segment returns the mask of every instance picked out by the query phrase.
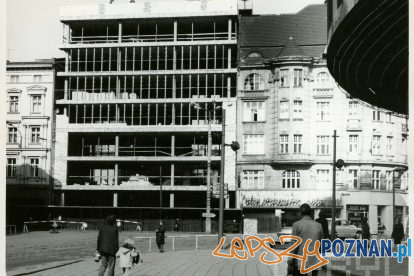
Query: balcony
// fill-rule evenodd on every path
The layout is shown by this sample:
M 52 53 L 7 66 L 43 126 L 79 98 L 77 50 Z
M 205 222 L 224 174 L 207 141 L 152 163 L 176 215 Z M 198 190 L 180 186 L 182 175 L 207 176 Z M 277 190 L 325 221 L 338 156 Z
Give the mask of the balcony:
M 316 99 L 321 99 L 332 98 L 333 96 L 333 88 L 319 87 L 321 88 L 314 88 L 313 91 L 313 98 Z
M 290 153 L 288 154 L 276 154 L 274 158 L 271 161 L 272 163 L 277 164 L 291 164 L 306 165 L 310 165 L 314 163 L 314 159 L 313 161 L 311 154 L 297 153 Z

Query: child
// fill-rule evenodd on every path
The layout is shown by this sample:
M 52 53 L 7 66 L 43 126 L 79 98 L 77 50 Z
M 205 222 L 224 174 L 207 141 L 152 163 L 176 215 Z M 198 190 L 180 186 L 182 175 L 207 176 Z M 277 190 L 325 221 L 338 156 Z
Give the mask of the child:
M 130 270 L 133 265 L 133 258 L 139 256 L 139 254 L 134 246 L 134 241 L 131 237 L 127 237 L 124 241 L 124 243 L 120 248 L 116 254 L 117 255 L 115 256 L 120 258 L 120 267 L 122 268 L 124 275 L 128 275 Z

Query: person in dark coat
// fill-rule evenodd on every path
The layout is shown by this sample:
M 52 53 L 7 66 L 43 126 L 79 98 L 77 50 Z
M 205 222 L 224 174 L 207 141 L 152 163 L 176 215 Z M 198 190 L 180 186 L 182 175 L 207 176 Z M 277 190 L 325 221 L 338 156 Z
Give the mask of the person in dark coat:
M 116 258 L 115 256 L 119 248 L 118 229 L 115 224 L 116 220 L 114 215 L 110 215 L 106 217 L 104 224 L 100 230 L 99 230 L 97 242 L 97 252 L 101 255 L 102 259 L 101 266 L 99 270 L 99 276 L 103 276 L 108 267 L 108 276 L 114 276 Z
M 325 239 L 329 239 L 329 229 L 328 222 L 325 215 L 324 211 L 320 211 L 319 213 L 319 217 L 315 221 L 321 224 L 323 232 L 323 238 Z
M 156 231 L 156 243 L 161 253 L 164 252 L 163 245 L 164 247 L 165 241 L 165 229 L 164 222 L 162 221 L 160 221 L 160 223 Z
M 368 219 L 365 217 L 363 217 L 362 220 L 362 226 L 361 224 L 362 228 L 362 239 L 365 239 L 370 240 L 370 228 L 368 223 Z
M 400 244 L 402 240 L 404 237 L 404 228 L 400 217 L 398 217 L 395 224 L 393 225 L 393 229 L 391 237 L 394 239 L 394 244 Z

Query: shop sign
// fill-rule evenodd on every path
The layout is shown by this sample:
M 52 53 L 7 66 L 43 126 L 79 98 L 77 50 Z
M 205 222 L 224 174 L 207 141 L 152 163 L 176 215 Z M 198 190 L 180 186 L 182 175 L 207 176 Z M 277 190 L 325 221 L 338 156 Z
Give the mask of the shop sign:
M 347 208 L 348 211 L 357 212 L 368 212 L 368 205 L 348 205 Z
M 303 198 L 299 198 L 289 197 L 285 198 L 281 197 L 262 197 L 254 195 L 249 195 L 241 194 L 241 203 L 242 207 L 254 207 L 273 208 L 294 207 L 298 207 L 304 203 L 308 204 L 312 207 L 332 207 L 332 197 L 327 197 Z M 338 198 L 335 205 L 340 206 L 341 202 Z

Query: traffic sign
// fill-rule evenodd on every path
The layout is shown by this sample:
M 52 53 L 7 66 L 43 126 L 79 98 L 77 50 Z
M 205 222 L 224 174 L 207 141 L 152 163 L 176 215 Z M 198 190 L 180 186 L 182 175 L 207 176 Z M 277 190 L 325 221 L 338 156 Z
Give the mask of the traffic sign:
M 216 217 L 216 214 L 212 213 L 202 213 L 202 217 L 208 218 L 207 217 L 213 218 Z

